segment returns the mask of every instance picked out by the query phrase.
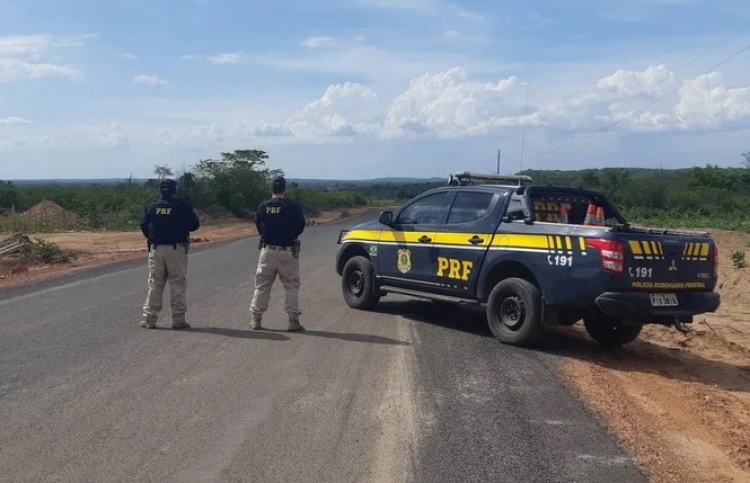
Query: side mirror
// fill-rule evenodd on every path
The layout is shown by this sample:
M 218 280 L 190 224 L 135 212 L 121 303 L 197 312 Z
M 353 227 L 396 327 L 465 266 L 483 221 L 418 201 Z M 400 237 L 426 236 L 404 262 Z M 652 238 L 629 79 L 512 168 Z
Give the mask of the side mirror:
M 385 211 L 380 213 L 379 222 L 382 224 L 389 226 L 393 224 L 393 212 L 391 211 Z

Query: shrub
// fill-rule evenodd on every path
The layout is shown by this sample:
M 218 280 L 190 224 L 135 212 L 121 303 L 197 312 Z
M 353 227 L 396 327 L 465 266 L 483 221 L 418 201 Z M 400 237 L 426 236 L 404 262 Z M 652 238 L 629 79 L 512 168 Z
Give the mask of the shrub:
M 730 255 L 731 260 L 734 268 L 743 268 L 746 266 L 745 253 L 744 251 L 733 251 Z
M 72 254 L 62 249 L 54 243 L 39 239 L 35 239 L 34 243 L 25 246 L 20 252 L 27 257 L 35 260 L 39 260 L 45 263 L 69 263 L 73 257 Z

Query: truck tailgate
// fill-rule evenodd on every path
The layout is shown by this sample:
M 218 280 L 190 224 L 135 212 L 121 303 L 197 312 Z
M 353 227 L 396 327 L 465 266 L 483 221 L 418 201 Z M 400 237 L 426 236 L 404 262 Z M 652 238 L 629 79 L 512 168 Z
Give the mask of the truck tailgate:
M 707 236 L 666 232 L 668 234 L 641 232 L 617 233 L 617 238 L 624 242 L 625 269 L 624 278 L 628 279 L 629 290 L 644 290 L 652 292 L 672 292 L 713 290 L 716 283 L 714 264 L 716 256 L 716 247 L 711 237 Z

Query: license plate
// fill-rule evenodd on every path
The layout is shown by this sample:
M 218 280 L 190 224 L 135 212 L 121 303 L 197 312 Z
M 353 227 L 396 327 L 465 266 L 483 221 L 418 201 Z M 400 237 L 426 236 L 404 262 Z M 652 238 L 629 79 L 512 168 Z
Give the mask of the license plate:
M 652 306 L 656 307 L 673 306 L 678 306 L 678 299 L 676 294 L 670 293 L 652 293 L 650 295 Z

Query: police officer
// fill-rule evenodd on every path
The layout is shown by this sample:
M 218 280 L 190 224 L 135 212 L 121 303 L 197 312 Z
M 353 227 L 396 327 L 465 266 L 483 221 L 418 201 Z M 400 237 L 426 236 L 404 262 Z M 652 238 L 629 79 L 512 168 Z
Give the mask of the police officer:
M 255 290 L 250 309 L 252 316 L 251 329 L 262 330 L 262 317 L 268 306 L 272 287 L 278 274 L 285 291 L 285 310 L 289 317 L 288 331 L 305 330 L 300 322 L 299 297 L 300 278 L 299 269 L 299 243 L 298 238 L 305 228 L 305 218 L 299 205 L 292 201 L 285 199 L 286 180 L 282 177 L 277 177 L 272 180 L 272 198 L 261 203 L 258 208 L 255 223 L 261 238 L 260 243 L 260 252 L 255 279 Z
M 176 197 L 177 182 L 167 178 L 160 183 L 161 198 L 147 205 L 144 209 L 140 223 L 141 231 L 146 238 L 149 251 L 148 262 L 149 269 L 148 294 L 143 307 L 143 319 L 139 325 L 145 328 L 154 328 L 163 305 L 163 293 L 165 285 L 169 280 L 173 329 L 185 329 L 190 327 L 185 316 L 187 307 L 186 293 L 187 257 L 190 242 L 189 234 L 199 228 L 200 224 L 198 217 L 190 204 Z

